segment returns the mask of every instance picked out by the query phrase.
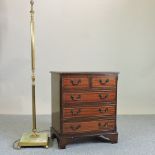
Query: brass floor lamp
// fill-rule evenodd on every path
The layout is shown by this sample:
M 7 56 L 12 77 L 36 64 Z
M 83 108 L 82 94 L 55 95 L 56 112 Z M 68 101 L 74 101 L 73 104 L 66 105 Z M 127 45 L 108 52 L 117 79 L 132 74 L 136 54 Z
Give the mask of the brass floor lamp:
M 48 134 L 43 132 L 41 133 L 37 132 L 36 121 L 36 112 L 35 95 L 35 29 L 34 14 L 34 10 L 33 5 L 34 7 L 34 1 L 32 0 L 30 0 L 31 8 L 30 12 L 31 16 L 30 27 L 31 25 L 31 48 L 32 70 L 32 131 L 28 133 L 24 133 L 18 144 L 19 149 L 20 147 L 24 147 L 41 146 L 48 148 Z

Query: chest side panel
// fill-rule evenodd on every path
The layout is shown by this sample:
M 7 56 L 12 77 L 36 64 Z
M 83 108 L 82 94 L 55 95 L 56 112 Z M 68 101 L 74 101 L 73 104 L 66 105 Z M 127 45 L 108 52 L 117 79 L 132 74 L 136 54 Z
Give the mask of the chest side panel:
M 60 109 L 61 111 L 60 106 L 60 98 L 61 94 L 60 85 L 61 81 L 60 80 L 60 75 L 57 73 L 52 73 L 51 77 L 52 89 L 51 91 L 52 95 L 52 127 L 59 132 L 60 132 Z

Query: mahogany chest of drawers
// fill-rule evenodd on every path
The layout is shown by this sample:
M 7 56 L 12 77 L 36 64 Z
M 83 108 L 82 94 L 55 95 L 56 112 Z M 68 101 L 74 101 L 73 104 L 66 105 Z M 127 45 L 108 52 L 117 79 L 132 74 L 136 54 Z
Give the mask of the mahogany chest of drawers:
M 118 73 L 108 72 L 101 72 L 97 73 L 97 72 L 90 73 L 66 72 L 61 73 L 59 72 L 51 72 L 52 90 L 52 119 L 51 134 L 51 138 L 57 138 L 59 148 L 64 149 L 67 145 L 81 140 L 98 138 L 102 140 L 108 140 L 112 143 L 117 143 L 118 137 L 116 122 L 117 104 L 117 87 Z

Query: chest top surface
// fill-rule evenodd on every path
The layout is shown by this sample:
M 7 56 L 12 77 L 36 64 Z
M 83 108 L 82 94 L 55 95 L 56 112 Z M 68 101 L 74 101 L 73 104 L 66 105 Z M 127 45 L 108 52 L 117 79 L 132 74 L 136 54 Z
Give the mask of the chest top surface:
M 96 71 L 89 71 L 91 72 L 87 71 L 50 71 L 50 73 L 54 73 L 63 74 L 114 74 L 118 75 L 120 73 L 118 72 L 104 72 L 100 71 L 102 72 Z

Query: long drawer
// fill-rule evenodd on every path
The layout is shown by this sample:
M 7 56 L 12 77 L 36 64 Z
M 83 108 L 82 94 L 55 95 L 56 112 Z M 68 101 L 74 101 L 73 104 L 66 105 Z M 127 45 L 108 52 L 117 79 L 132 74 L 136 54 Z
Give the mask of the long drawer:
M 116 99 L 116 92 L 114 91 L 108 91 L 106 92 L 93 92 L 77 93 L 78 92 L 74 93 L 69 93 L 67 92 L 63 93 L 63 101 L 66 103 L 70 103 L 85 102 L 97 102 L 108 101 L 106 102 L 115 101 Z
M 78 107 L 64 108 L 63 111 L 63 117 L 64 119 L 69 118 L 87 117 L 98 116 L 96 117 L 109 116 L 115 116 L 116 108 L 115 106 L 95 106 L 91 107 L 90 106 L 86 107 Z
M 97 131 L 111 131 L 115 129 L 115 120 L 108 120 L 104 119 L 104 120 L 93 121 L 85 122 L 72 122 L 64 123 L 63 126 L 63 133 L 78 133 Z

